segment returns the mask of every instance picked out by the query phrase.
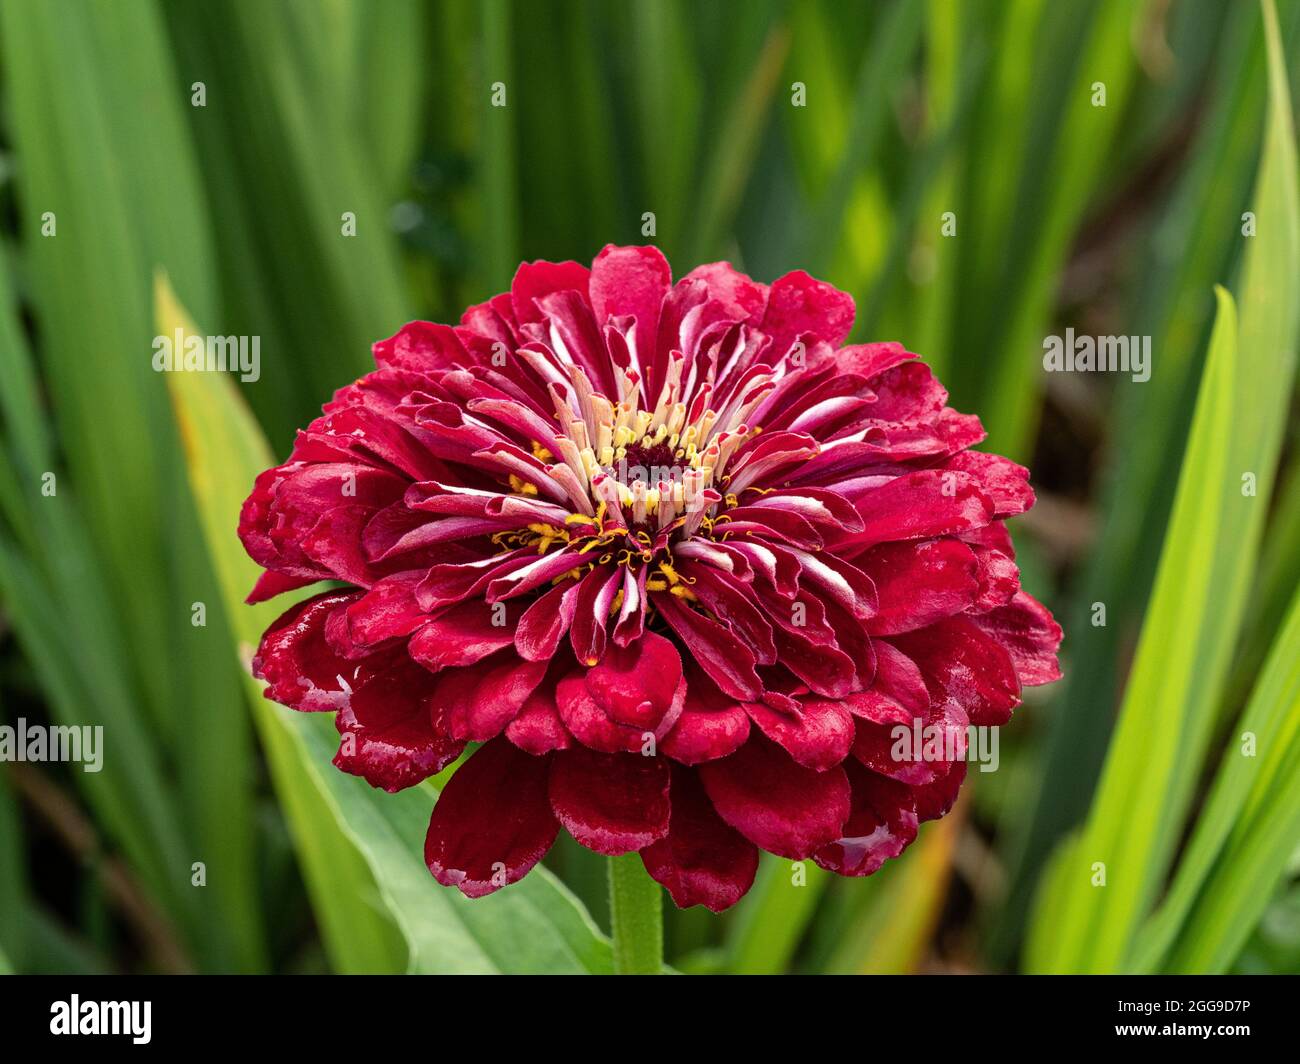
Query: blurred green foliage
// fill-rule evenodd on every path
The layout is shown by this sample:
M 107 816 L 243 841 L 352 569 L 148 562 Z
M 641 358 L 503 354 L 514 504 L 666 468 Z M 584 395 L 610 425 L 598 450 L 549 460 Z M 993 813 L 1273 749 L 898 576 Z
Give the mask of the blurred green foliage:
M 606 912 L 603 862 L 573 845 L 552 853 L 549 876 L 469 912 L 420 876 L 418 812 L 433 791 L 374 797 L 327 768 L 319 734 L 257 699 L 238 657 L 266 618 L 240 608 L 234 509 L 254 470 L 279 456 L 332 392 L 366 370 L 370 344 L 413 316 L 455 321 L 462 307 L 505 288 L 520 259 L 590 259 L 605 243 L 658 243 L 678 272 L 723 257 L 764 280 L 805 267 L 856 296 L 859 339 L 900 339 L 936 366 L 958 408 L 980 414 L 995 448 L 1031 465 L 1042 504 L 1015 529 L 1027 586 L 1066 622 L 1066 681 L 1033 696 L 1006 731 L 1001 773 L 972 781 L 956 812 L 874 878 L 847 882 L 768 860 L 751 895 L 728 916 L 669 912 L 669 962 L 686 971 L 1018 969 L 1031 899 L 1039 898 L 1029 960 L 1034 967 L 1297 970 L 1295 861 L 1300 835 L 1295 589 L 1300 578 L 1300 473 L 1292 414 L 1295 322 L 1268 318 L 1300 283 L 1281 231 L 1298 189 L 1287 87 L 1297 90 L 1300 1 L 1278 0 L 1276 36 L 1266 43 L 1264 6 L 1244 0 L 387 0 L 0 0 L 0 714 L 105 727 L 105 772 L 0 770 L 0 971 L 604 970 Z M 150 366 L 153 336 L 184 310 L 205 331 L 261 337 L 260 380 L 204 380 L 174 395 Z M 1041 373 L 1042 339 L 1069 326 L 1082 333 L 1151 335 L 1154 369 L 1149 383 Z M 1171 522 L 1181 469 L 1258 465 L 1260 494 L 1217 541 L 1193 516 Z M 1074 879 L 1075 831 L 1087 822 L 1092 839 L 1125 838 L 1138 878 L 1102 900 Z M 1208 368 L 1216 282 L 1235 294 L 1242 328 L 1223 324 Z M 1192 702 L 1165 689 L 1178 662 L 1207 671 Z M 1273 744 L 1250 766 L 1232 754 L 1245 721 Z M 1135 835 L 1120 818 L 1138 798 L 1162 803 Z M 1162 549 L 1197 571 L 1172 571 L 1152 597 Z M 1144 617 L 1147 634 L 1127 702 L 1124 688 Z M 1250 210 L 1259 226 L 1253 267 L 1241 217 Z M 175 303 L 154 300 L 157 275 L 175 290 Z

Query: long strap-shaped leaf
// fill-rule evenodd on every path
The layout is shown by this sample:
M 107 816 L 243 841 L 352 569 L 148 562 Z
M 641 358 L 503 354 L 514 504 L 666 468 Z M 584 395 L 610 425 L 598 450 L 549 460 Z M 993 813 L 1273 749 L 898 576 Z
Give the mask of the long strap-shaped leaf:
M 1064 971 L 1110 971 L 1129 966 L 1134 935 L 1150 910 L 1177 843 L 1203 759 L 1254 570 L 1294 375 L 1297 309 L 1289 289 L 1300 272 L 1300 208 L 1297 204 L 1295 149 L 1286 80 L 1272 3 L 1263 0 L 1270 57 L 1270 116 L 1257 196 L 1258 233 L 1248 255 L 1242 285 L 1242 322 L 1238 332 L 1232 299 L 1220 289 L 1219 311 L 1155 587 L 1117 729 L 1088 824 L 1064 865 L 1054 865 L 1052 880 L 1059 894 L 1045 899 L 1030 944 L 1030 967 Z M 1251 477 L 1256 491 L 1244 490 Z
M 429 784 L 397 795 L 383 794 L 329 766 L 336 739 L 326 719 L 279 708 L 263 700 L 252 681 L 254 714 L 269 755 L 274 782 L 291 824 L 311 893 L 337 964 L 350 968 L 393 968 L 396 957 L 377 955 L 367 944 L 391 941 L 394 923 L 405 941 L 408 969 L 421 972 L 581 973 L 611 971 L 610 945 L 565 886 L 543 869 L 536 869 L 524 881 L 493 897 L 472 902 L 434 882 L 422 863 L 422 842 L 436 793 Z M 229 376 L 176 372 L 168 377 L 191 480 L 241 656 L 245 658 L 278 606 L 245 607 L 241 600 L 258 573 L 235 537 L 240 502 L 257 473 L 272 463 L 268 446 Z M 194 331 L 163 279 L 157 290 L 159 331 L 170 335 L 178 328 Z
M 1225 752 L 1212 789 L 1166 901 L 1138 940 L 1134 966 L 1146 972 L 1166 967 L 1186 972 L 1219 972 L 1232 962 L 1262 913 L 1300 840 L 1300 593 L 1296 594 L 1287 620 L 1272 649 L 1249 704 Z

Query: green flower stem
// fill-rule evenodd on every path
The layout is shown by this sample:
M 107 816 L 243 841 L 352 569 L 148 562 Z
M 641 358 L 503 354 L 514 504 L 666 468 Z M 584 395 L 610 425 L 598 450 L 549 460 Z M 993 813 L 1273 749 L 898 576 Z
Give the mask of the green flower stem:
M 640 857 L 635 853 L 608 858 L 614 969 L 617 974 L 658 974 L 662 969 L 663 936 L 662 889 L 645 871 Z

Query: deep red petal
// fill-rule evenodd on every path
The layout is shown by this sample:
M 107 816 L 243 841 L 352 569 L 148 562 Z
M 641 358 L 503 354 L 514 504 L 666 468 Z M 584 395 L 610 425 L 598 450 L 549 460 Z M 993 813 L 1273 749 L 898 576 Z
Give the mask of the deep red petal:
M 973 618 L 972 622 L 1001 645 L 1010 656 L 1022 685 L 1036 685 L 1049 683 L 1061 677 L 1057 653 L 1063 634 L 1060 626 L 1045 607 L 1030 595 L 1021 591 L 1006 605 Z
M 552 807 L 559 821 L 576 841 L 599 854 L 616 855 L 639 850 L 668 834 L 670 811 L 669 794 L 670 774 L 668 762 L 658 757 L 644 757 L 638 754 L 609 754 L 578 747 L 555 754 L 548 788 Z
M 708 798 L 695 772 L 676 766 L 672 772 L 671 797 L 671 819 L 668 835 L 640 851 L 647 873 L 668 890 L 676 905 L 681 908 L 702 904 L 714 912 L 721 912 L 740 900 L 752 885 L 757 868 L 758 849 L 719 817 Z
M 505 735 L 512 743 L 531 754 L 540 755 L 556 750 L 568 748 L 571 744 L 570 737 L 556 708 L 554 693 L 540 688 L 527 699 L 517 715 L 506 727 Z
M 947 619 L 924 629 L 892 637 L 892 642 L 919 666 L 935 700 L 951 699 L 963 706 L 972 723 L 983 726 L 1006 724 L 1020 701 L 1020 681 L 1008 651 L 970 619 L 957 617 Z
M 784 713 L 762 703 L 748 703 L 744 707 L 750 718 L 758 725 L 765 735 L 783 748 L 800 764 L 817 771 L 822 771 L 840 763 L 848 756 L 855 734 L 852 716 L 843 705 L 820 699 L 804 699 L 799 713 Z
M 548 852 L 560 827 L 552 812 L 547 793 L 550 758 L 530 756 L 500 737 L 480 748 L 455 772 L 434 807 L 425 842 L 425 861 L 437 882 L 455 887 L 470 898 L 482 897 L 522 878 Z
M 871 634 L 886 635 L 913 630 L 964 611 L 974 603 L 979 591 L 979 565 L 971 548 L 956 539 L 945 539 L 883 544 L 873 548 L 857 559 L 858 566 L 875 582 L 878 598 L 878 612 L 865 623 Z
M 913 790 L 876 774 L 850 760 L 845 766 L 852 790 L 852 811 L 840 839 L 818 850 L 814 856 L 816 863 L 825 869 L 847 876 L 865 876 L 877 871 L 886 860 L 898 856 L 917 836 L 918 821 Z
M 798 764 L 776 745 L 761 737 L 752 735 L 749 742 L 736 753 L 722 760 L 706 762 L 697 769 L 712 804 L 723 819 L 761 849 L 795 860 L 808 858 L 819 848 L 839 838 L 850 811 L 850 788 L 843 769 L 839 765 L 819 773 Z

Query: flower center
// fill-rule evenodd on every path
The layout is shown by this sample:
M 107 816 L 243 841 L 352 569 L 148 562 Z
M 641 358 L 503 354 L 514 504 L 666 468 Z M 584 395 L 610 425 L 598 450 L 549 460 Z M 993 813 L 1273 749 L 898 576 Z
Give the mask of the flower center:
M 616 399 L 597 390 L 581 367 L 567 364 L 568 387 L 549 387 L 560 432 L 548 441 L 534 441 L 534 451 L 557 459 L 546 469 L 565 491 L 576 512 L 571 516 L 571 542 L 585 540 L 616 551 L 624 545 L 646 561 L 673 541 L 687 538 L 712 524 L 720 504 L 726 502 L 727 464 L 740 446 L 760 431 L 745 422 L 770 391 L 771 378 L 759 376 L 740 391 L 717 397 L 712 379 L 683 385 L 680 355 L 668 364 L 666 378 L 653 403 L 648 402 L 645 385 L 637 368 L 620 368 Z

